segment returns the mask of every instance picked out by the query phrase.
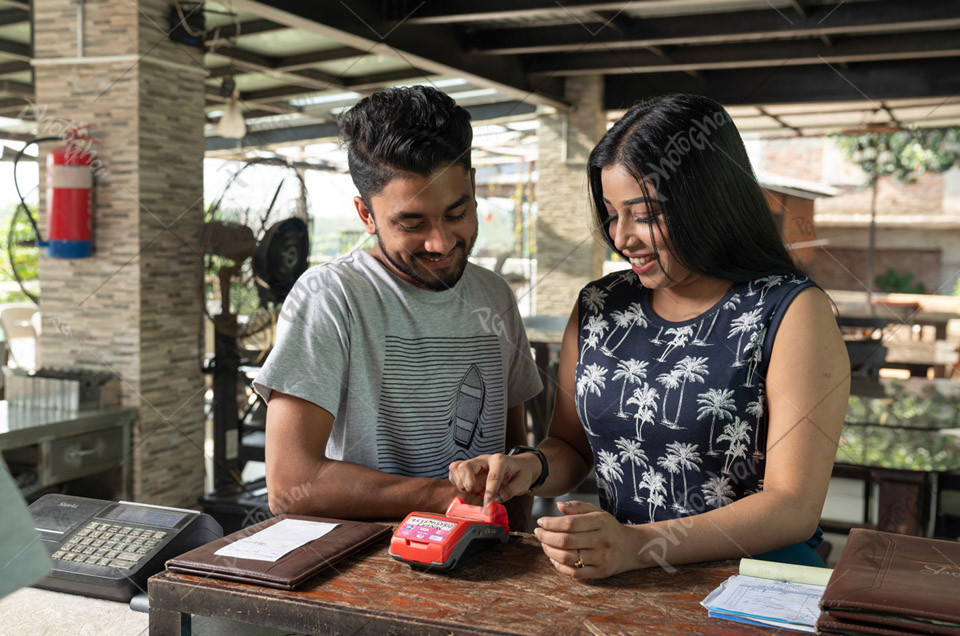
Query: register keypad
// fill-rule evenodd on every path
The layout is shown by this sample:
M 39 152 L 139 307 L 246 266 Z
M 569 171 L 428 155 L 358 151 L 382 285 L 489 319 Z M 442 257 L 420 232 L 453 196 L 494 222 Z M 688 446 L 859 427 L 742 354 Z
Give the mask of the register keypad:
M 73 536 L 62 548 L 53 554 L 51 558 L 104 567 L 111 567 L 123 570 L 131 570 L 166 536 L 166 532 L 98 522 L 90 522 Z

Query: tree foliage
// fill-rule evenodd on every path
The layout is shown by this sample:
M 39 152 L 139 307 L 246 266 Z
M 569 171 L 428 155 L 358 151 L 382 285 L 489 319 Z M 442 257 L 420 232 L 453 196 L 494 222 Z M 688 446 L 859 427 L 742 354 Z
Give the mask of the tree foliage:
M 902 182 L 913 182 L 918 174 L 927 172 L 941 173 L 960 163 L 960 127 L 941 129 L 906 129 L 891 133 L 881 132 L 871 132 L 858 135 L 835 135 L 831 136 L 844 153 L 847 159 L 856 164 L 867 174 L 868 184 L 872 185 L 882 176 L 893 175 Z
M 35 240 L 34 231 L 23 213 L 16 214 L 18 206 L 14 205 L 7 210 L 0 212 L 0 258 L 2 262 L 0 269 L 0 280 L 11 282 L 16 280 L 11 266 L 15 264 L 17 272 L 24 281 L 32 281 L 38 279 L 38 272 L 39 250 L 35 247 L 27 246 Z M 28 301 L 28 297 L 20 291 L 0 292 L 0 302 L 6 303 Z M 11 222 L 15 217 L 16 223 L 13 229 L 13 250 L 9 249 L 8 243 L 11 236 Z M 31 210 L 36 216 L 36 208 L 31 206 Z M 11 250 L 14 261 L 11 264 Z

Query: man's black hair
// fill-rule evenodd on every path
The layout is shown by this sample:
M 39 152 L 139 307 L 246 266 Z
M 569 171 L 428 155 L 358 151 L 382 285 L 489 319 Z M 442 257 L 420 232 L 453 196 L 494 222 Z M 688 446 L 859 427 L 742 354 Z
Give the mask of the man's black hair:
M 349 168 L 353 181 L 368 206 L 371 196 L 379 194 L 390 181 L 407 173 L 429 176 L 441 168 L 455 163 L 470 170 L 470 149 L 473 135 L 469 113 L 445 94 L 428 86 L 417 86 L 387 89 L 364 98 L 348 111 L 339 117 L 338 124 L 341 138 L 347 147 Z

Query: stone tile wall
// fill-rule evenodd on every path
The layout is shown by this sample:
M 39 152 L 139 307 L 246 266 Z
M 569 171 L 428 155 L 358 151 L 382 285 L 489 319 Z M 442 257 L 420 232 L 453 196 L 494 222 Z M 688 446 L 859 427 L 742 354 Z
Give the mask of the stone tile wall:
M 589 152 L 605 131 L 604 112 L 602 108 L 603 79 L 595 77 L 575 77 L 566 79 L 566 97 L 575 106 L 569 113 L 542 114 L 538 131 L 539 151 L 539 181 L 537 185 L 538 214 L 536 232 L 539 283 L 536 290 L 536 313 L 544 315 L 568 316 L 573 308 L 578 292 L 588 281 L 600 277 L 606 246 L 593 234 L 590 199 L 587 188 L 586 163 Z
M 199 238 L 202 225 L 204 76 L 200 51 L 172 43 L 167 37 L 169 3 L 159 0 L 86 2 L 84 56 L 92 59 L 61 63 L 64 58 L 76 58 L 76 4 L 69 0 L 35 0 L 34 11 L 35 72 L 39 135 L 59 135 L 64 128 L 92 121 L 102 168 L 95 187 L 95 257 L 76 260 L 40 259 L 41 305 L 44 322 L 39 352 L 42 365 L 107 369 L 121 377 L 121 402 L 140 409 L 132 453 L 135 498 L 163 505 L 195 506 L 203 487 L 203 378 L 200 371 L 201 317 Z M 45 144 L 41 164 L 41 185 L 45 177 L 42 161 L 55 144 Z

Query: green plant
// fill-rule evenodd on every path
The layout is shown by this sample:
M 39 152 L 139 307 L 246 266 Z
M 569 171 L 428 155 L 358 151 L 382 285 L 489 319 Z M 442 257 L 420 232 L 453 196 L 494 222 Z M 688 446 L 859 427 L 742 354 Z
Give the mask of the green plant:
M 860 166 L 868 176 L 867 185 L 873 185 L 880 177 L 892 174 L 902 182 L 912 182 L 917 174 L 926 172 L 939 173 L 944 172 L 960 161 L 960 128 L 941 129 L 908 129 L 895 132 L 870 132 L 858 135 L 835 135 L 831 136 L 844 153 L 847 159 Z
M 23 212 L 17 213 L 18 206 L 15 205 L 0 213 L 0 258 L 3 262 L 0 266 L 0 281 L 9 282 L 16 282 L 13 266 L 23 281 L 35 281 L 38 277 L 39 249 L 33 246 L 35 235 L 32 227 Z M 27 296 L 20 291 L 13 291 L 0 294 L 0 302 L 20 302 L 29 300 Z M 11 251 L 9 241 L 12 237 L 14 246 Z M 36 209 L 31 206 L 31 212 L 36 216 Z M 11 237 L 11 222 L 15 220 Z
M 918 294 L 925 294 L 926 290 L 925 285 L 921 282 L 913 282 L 913 274 L 908 272 L 898 272 L 892 268 L 888 268 L 885 272 L 874 279 L 875 284 L 878 290 L 882 292 L 893 293 Z
M 932 383 L 925 381 L 889 382 L 885 384 L 886 398 L 872 398 L 850 395 L 836 462 L 856 465 L 920 471 L 956 471 L 960 466 L 960 440 L 949 432 L 955 425 L 957 412 L 960 407 L 960 384 L 942 380 Z

